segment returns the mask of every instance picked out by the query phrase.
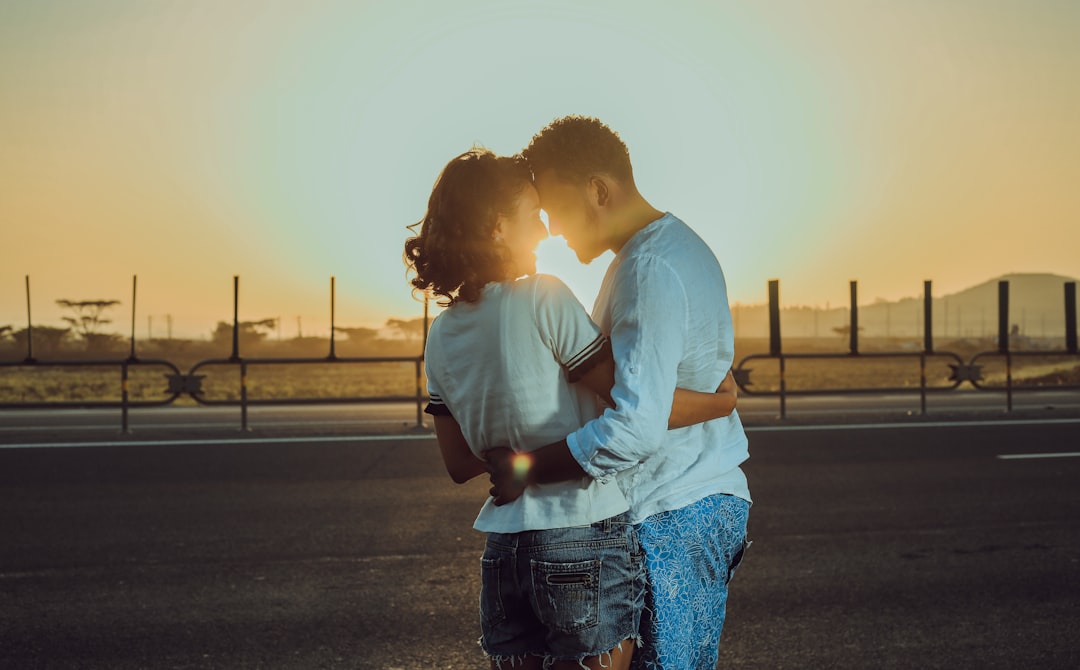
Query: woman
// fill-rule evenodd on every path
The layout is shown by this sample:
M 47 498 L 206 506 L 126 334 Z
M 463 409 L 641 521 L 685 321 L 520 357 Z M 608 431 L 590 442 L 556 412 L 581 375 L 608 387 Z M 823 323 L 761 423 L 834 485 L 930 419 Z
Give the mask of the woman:
M 527 453 L 578 428 L 601 411 L 596 397 L 609 399 L 614 373 L 609 343 L 567 287 L 555 277 L 536 274 L 535 246 L 547 235 L 529 170 L 522 161 L 476 148 L 449 161 L 436 181 L 417 234 L 405 242 L 405 262 L 415 273 L 413 289 L 438 297 L 447 309 L 432 322 L 425 354 L 430 404 L 439 448 L 450 476 L 459 484 L 487 471 L 483 456 L 487 449 L 509 445 L 527 468 Z M 631 660 L 644 596 L 644 575 L 637 540 L 625 516 L 628 506 L 616 481 L 583 480 L 531 487 L 517 501 L 497 508 L 489 497 L 473 526 L 489 534 L 481 566 L 481 644 L 493 668 L 512 667 L 584 667 L 626 668 Z M 671 425 L 685 425 L 731 413 L 735 403 L 734 384 L 727 383 L 715 394 L 677 390 Z

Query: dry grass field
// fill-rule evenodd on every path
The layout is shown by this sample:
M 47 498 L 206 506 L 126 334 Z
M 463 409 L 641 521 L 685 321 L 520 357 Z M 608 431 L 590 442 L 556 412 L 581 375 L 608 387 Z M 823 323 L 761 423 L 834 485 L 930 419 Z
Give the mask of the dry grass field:
M 415 364 L 394 362 L 365 364 L 325 363 L 297 365 L 248 365 L 246 381 L 248 400 L 316 398 L 380 398 L 390 396 L 415 396 L 417 385 Z M 62 367 L 41 366 L 0 367 L 0 403 L 79 402 L 121 402 L 123 390 L 120 366 Z M 174 374 L 169 368 L 158 365 L 129 367 L 128 398 L 131 403 L 166 402 L 171 398 L 168 376 Z M 201 375 L 202 399 L 211 402 L 240 401 L 242 391 L 240 366 L 236 364 L 215 364 L 198 369 L 195 375 Z M 176 403 L 194 403 L 186 396 L 181 396 Z
M 787 391 L 822 390 L 918 388 L 920 381 L 919 342 L 895 340 L 869 340 L 860 343 L 860 356 L 847 354 L 847 342 L 836 338 L 784 341 L 784 353 L 797 355 L 786 359 L 784 379 Z M 414 362 L 320 362 L 298 364 L 250 363 L 244 380 L 249 400 L 412 397 L 425 383 Z M 87 367 L 44 365 L 0 366 L 0 403 L 58 403 L 121 402 L 123 388 L 120 362 L 124 358 L 118 355 L 116 364 Z M 1013 356 L 1012 369 L 1014 386 L 1080 385 L 1080 360 L 1077 356 L 1045 354 Z M 977 353 L 993 351 L 992 343 L 963 341 L 936 344 L 936 353 L 925 357 L 928 388 L 951 388 L 952 365 L 970 363 Z M 170 367 L 157 363 L 129 365 L 128 400 L 135 403 L 159 403 L 171 400 L 168 377 L 174 374 Z M 776 358 L 742 360 L 749 355 L 768 353 L 767 338 L 738 341 L 735 365 L 750 370 L 748 392 L 779 391 L 780 373 Z M 212 402 L 239 402 L 243 390 L 240 364 L 218 362 L 194 370 L 201 378 L 202 400 Z M 1007 363 L 1002 355 L 994 353 L 978 357 L 982 387 L 997 387 L 1005 385 Z M 197 361 L 188 354 L 174 359 L 181 372 L 187 375 Z M 191 397 L 183 395 L 175 401 L 180 404 L 193 404 Z M 829 355 L 829 358 L 799 358 L 803 354 Z

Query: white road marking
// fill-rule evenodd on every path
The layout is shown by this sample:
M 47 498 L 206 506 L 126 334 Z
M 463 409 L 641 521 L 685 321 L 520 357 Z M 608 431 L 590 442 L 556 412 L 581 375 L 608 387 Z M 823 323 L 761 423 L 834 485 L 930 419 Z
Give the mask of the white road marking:
M 64 425 L 0 426 L 0 432 L 70 432 L 92 430 L 116 430 L 118 421 L 108 424 Z M 222 419 L 215 422 L 161 423 L 132 423 L 134 429 L 166 430 L 171 429 L 231 429 L 239 423 L 238 419 Z M 413 424 L 416 420 L 392 419 L 379 419 L 333 420 L 334 426 L 364 425 Z M 284 428 L 310 426 L 316 421 L 266 421 L 258 420 L 257 424 L 259 428 Z
M 833 430 L 900 429 L 969 427 L 982 426 L 1028 426 L 1061 424 L 1066 425 L 1075 424 L 1080 425 L 1080 418 L 1066 418 L 1061 419 L 1001 420 L 979 421 L 972 420 L 962 421 L 924 421 L 905 423 L 840 424 L 801 425 L 757 426 L 746 426 L 745 430 L 749 434 L 756 432 L 812 431 Z
M 419 433 L 415 435 L 399 434 L 339 436 L 293 437 L 271 438 L 252 437 L 248 438 L 153 440 L 125 440 L 86 442 L 68 442 L 28 443 L 0 445 L 0 449 L 55 448 L 94 447 L 101 448 L 131 446 L 141 447 L 164 446 L 188 446 L 234 444 L 247 444 L 255 446 L 270 444 L 313 443 L 330 443 L 419 440 L 434 439 L 434 435 L 429 433 Z
M 997 456 L 998 459 L 1007 460 L 1035 459 L 1056 458 L 1061 458 L 1080 457 L 1080 452 L 1058 452 L 1054 453 L 1040 453 L 1018 454 L 1002 454 Z
M 249 444 L 253 445 L 311 443 L 332 443 L 419 440 L 434 439 L 434 434 L 430 432 L 419 432 L 412 434 L 393 433 L 376 435 L 358 435 L 275 437 L 162 439 L 94 441 L 90 442 L 61 442 L 0 444 L 0 449 L 142 446 L 188 446 L 222 444 Z M 882 430 L 997 426 L 1080 425 L 1080 418 L 1025 420 L 957 421 L 895 423 L 799 425 L 763 426 L 748 426 L 744 428 L 749 436 L 755 433 L 801 431 Z M 1031 458 L 1040 456 L 1017 454 L 1013 455 L 999 455 L 998 458 Z M 1046 458 L 1080 455 L 1074 452 L 1066 452 L 1066 456 L 1054 454 L 1042 456 Z

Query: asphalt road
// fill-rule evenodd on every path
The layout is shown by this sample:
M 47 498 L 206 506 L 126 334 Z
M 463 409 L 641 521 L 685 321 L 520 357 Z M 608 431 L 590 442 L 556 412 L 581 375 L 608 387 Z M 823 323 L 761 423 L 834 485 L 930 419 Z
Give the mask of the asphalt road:
M 1036 419 L 1080 416 L 1080 390 L 1043 389 L 1013 393 L 1011 411 L 1005 392 L 966 390 L 927 394 L 925 413 L 918 393 L 889 393 L 789 396 L 785 401 L 782 420 L 780 397 L 739 394 L 739 412 L 747 426 L 778 423 L 836 423 L 896 421 L 1017 418 Z M 294 405 L 251 405 L 247 410 L 246 427 L 281 434 L 301 434 L 398 432 L 415 426 L 427 417 L 418 411 L 417 403 Z M 30 442 L 65 442 L 90 439 L 99 440 L 115 436 L 124 425 L 121 409 L 0 409 L 0 446 Z M 136 436 L 141 433 L 160 437 L 171 432 L 187 436 L 217 431 L 224 433 L 240 430 L 245 424 L 240 406 L 201 406 L 191 404 L 129 409 L 127 420 L 128 432 Z
M 10 430 L 0 440 L 0 668 L 485 668 L 475 640 L 480 535 L 469 527 L 488 486 L 482 479 L 457 487 L 444 474 L 432 438 L 393 420 L 373 431 L 357 425 L 343 431 L 256 427 L 251 433 L 144 429 L 119 438 L 114 431 Z M 1058 417 L 894 423 L 865 426 L 797 425 L 779 422 L 751 427 L 751 458 L 746 467 L 755 501 L 749 526 L 754 543 L 733 582 L 720 668 L 1080 668 L 1080 456 L 1080 419 Z M 51 447 L 12 447 L 29 441 Z

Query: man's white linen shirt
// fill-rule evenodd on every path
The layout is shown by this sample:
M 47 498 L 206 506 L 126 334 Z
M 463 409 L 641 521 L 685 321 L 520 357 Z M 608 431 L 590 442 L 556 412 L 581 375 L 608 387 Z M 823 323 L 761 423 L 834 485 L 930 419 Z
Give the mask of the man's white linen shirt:
M 428 337 L 425 358 L 431 413 L 449 413 L 456 419 L 472 451 L 480 458 L 489 448 L 507 446 L 516 452 L 527 452 L 561 439 L 598 415 L 599 405 L 596 395 L 580 384 L 569 383 L 609 353 L 605 338 L 569 288 L 551 275 L 533 275 L 522 279 L 488 284 L 477 303 L 458 302 L 433 320 Z M 505 533 L 586 525 L 627 511 L 629 505 L 616 482 L 583 477 L 579 480 L 532 486 L 516 501 L 496 507 L 489 496 L 474 524 L 477 531 Z
M 751 501 L 746 478 L 739 465 L 748 458 L 748 442 L 737 412 L 730 416 L 674 430 L 666 430 L 676 386 L 709 393 L 717 388 L 734 362 L 734 335 L 723 272 L 714 254 L 700 237 L 677 217 L 667 213 L 635 234 L 617 253 L 605 275 L 593 312 L 594 320 L 611 340 L 616 366 L 616 381 L 611 395 L 616 405 L 566 438 L 571 453 L 587 473 L 603 481 L 618 479 L 631 505 L 631 519 L 635 524 L 656 513 L 678 509 L 712 494 L 729 494 Z

